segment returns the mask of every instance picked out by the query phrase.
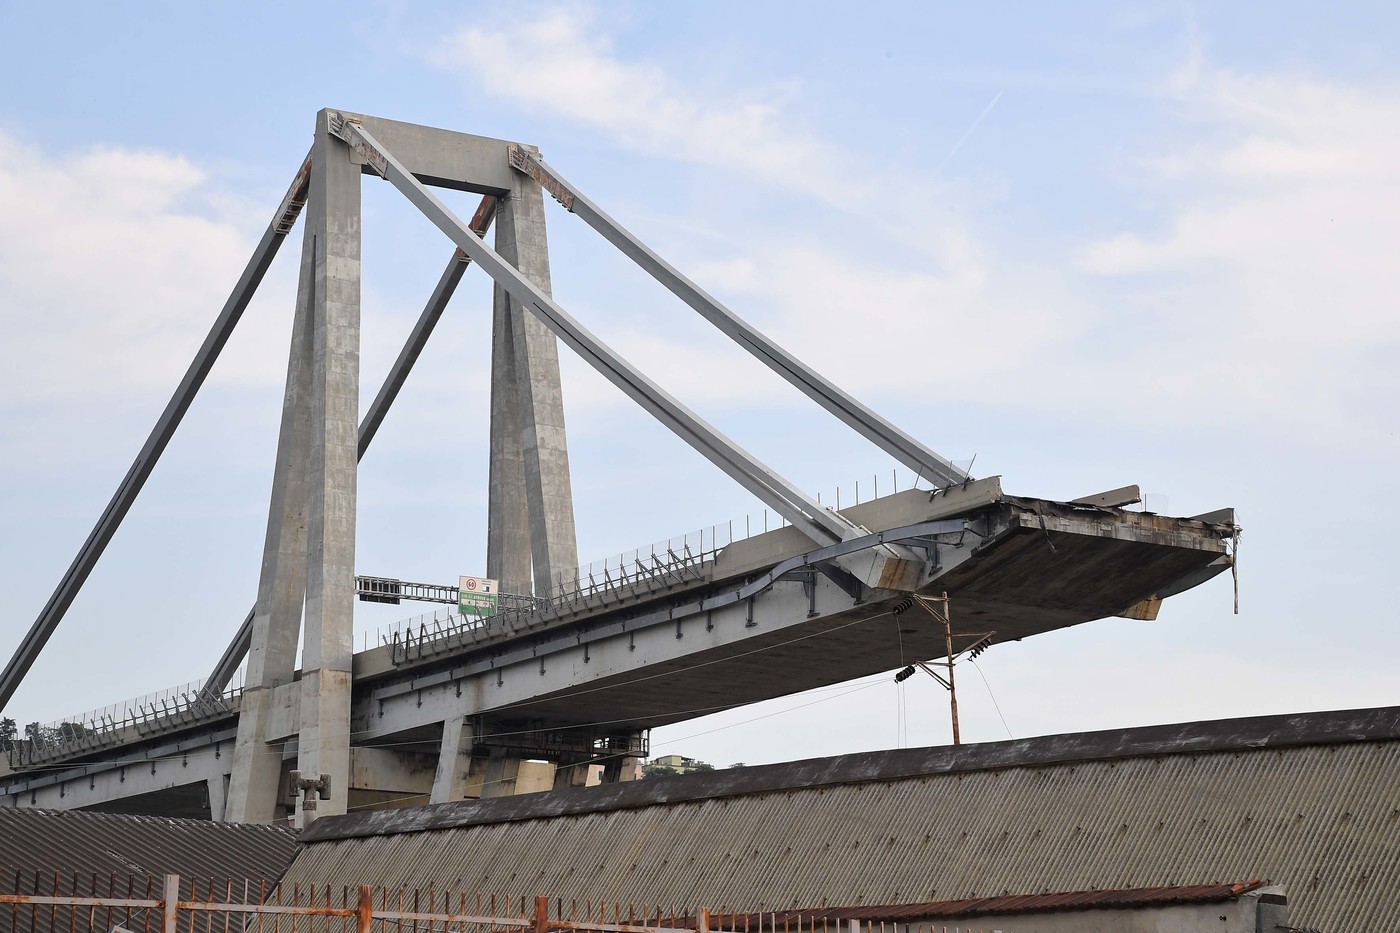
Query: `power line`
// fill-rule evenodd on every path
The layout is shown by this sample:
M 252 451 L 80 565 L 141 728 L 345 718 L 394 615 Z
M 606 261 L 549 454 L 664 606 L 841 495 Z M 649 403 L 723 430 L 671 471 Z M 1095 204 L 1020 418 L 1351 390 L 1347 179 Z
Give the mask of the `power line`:
M 974 658 L 969 658 L 969 660 L 977 671 L 982 679 L 992 701 L 994 707 L 1010 739 L 1015 739 L 1002 713 L 988 680 L 982 671 Z

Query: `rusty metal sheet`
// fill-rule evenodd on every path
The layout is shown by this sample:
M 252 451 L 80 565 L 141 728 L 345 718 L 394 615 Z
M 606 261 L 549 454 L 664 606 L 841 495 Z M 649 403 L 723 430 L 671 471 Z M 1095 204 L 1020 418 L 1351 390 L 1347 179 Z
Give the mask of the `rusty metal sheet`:
M 1400 863 L 1395 858 L 1400 762 L 1400 706 L 1386 709 L 1254 718 L 942 748 L 870 753 L 619 785 L 319 820 L 287 877 L 302 882 L 472 889 L 508 895 L 546 891 L 557 896 L 708 907 L 719 914 L 796 909 L 825 904 L 903 904 L 1027 894 L 1217 884 L 1223 878 L 1262 878 L 1286 888 L 1296 925 L 1344 933 L 1396 928 L 1400 915 Z
M 857 905 L 727 916 L 724 921 L 737 927 L 786 925 L 811 927 L 814 923 L 858 920 L 864 922 L 913 922 L 937 919 L 956 919 L 995 914 L 1040 913 L 1089 909 L 1136 908 L 1221 902 L 1261 888 L 1265 882 L 1252 880 L 1247 882 L 1152 887 L 1035 894 L 1005 895 L 991 897 L 889 905 Z
M 105 813 L 0 807 L 0 867 L 0 893 L 14 894 L 15 872 L 21 871 L 31 879 L 35 872 L 111 876 L 179 874 L 186 877 L 218 878 L 277 879 L 289 864 L 297 847 L 296 834 L 284 827 Z

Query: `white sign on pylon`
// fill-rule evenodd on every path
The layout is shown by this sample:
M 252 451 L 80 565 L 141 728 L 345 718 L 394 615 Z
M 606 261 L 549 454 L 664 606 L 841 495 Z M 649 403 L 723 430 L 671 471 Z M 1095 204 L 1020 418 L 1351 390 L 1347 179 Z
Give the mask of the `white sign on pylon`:
M 484 618 L 494 616 L 498 610 L 497 580 L 472 576 L 461 576 L 459 580 L 459 611 L 464 615 L 470 615 Z

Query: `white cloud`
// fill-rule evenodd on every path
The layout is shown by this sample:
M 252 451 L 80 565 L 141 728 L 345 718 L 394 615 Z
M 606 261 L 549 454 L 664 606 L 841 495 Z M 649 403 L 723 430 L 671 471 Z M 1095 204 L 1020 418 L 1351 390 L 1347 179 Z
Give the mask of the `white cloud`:
M 855 197 L 845 154 L 815 135 L 793 125 L 782 104 L 793 92 L 793 86 L 701 95 L 687 88 L 663 67 L 651 63 L 625 60 L 614 54 L 610 38 L 595 28 L 594 17 L 583 7 L 523 16 L 500 28 L 470 26 L 445 40 L 432 57 L 442 67 L 467 74 L 485 91 L 515 100 L 519 105 L 601 130 L 623 147 L 651 155 L 699 163 L 731 171 L 743 171 L 762 180 L 840 203 L 851 203 Z
M 89 397 L 99 390 L 108 402 L 128 392 L 167 391 L 176 384 L 247 259 L 253 245 L 239 226 L 201 211 L 211 188 L 203 171 L 181 155 L 98 146 L 83 152 L 55 156 L 0 132 L 0 294 L 0 323 L 9 337 L 0 345 L 0 386 L 8 399 L 29 403 Z M 273 354 L 254 352 L 217 370 L 219 379 L 244 383 L 275 379 L 286 364 Z
M 1284 76 L 1253 76 L 1196 65 L 1174 81 L 1172 103 L 1193 141 L 1145 161 L 1145 186 L 1169 200 L 1164 224 L 1157 230 L 1129 230 L 1086 247 L 1079 258 L 1083 270 L 1113 279 L 1117 289 L 1159 317 L 1163 330 L 1159 348 L 1172 357 L 1177 380 L 1196 398 L 1205 390 L 1218 391 L 1235 410 L 1277 420 L 1356 427 L 1380 415 L 1395 418 L 1396 379 L 1387 358 L 1400 344 L 1400 269 L 1392 256 L 1400 231 L 1400 98 Z
M 904 242 L 886 252 L 815 235 L 814 216 L 787 204 L 780 223 L 730 217 L 727 228 L 744 255 L 715 240 L 674 233 L 666 251 L 702 283 L 807 361 L 859 394 L 938 388 L 949 401 L 976 393 L 978 401 L 1179 427 L 1247 422 L 1257 431 L 1358 433 L 1400 388 L 1385 356 L 1400 340 L 1400 268 L 1390 258 L 1400 216 L 1400 98 L 1286 75 L 1247 75 L 1216 69 L 1197 57 L 1142 103 L 1167 114 L 1172 129 L 1165 140 L 1129 139 L 1121 163 L 1160 211 L 1156 219 L 1077 247 L 1075 231 L 1028 246 L 1012 231 L 975 234 L 948 212 L 929 209 L 944 193 L 928 178 L 897 179 L 883 173 L 881 189 L 825 202 L 847 211 L 853 227 L 869 233 L 869 212 Z M 625 57 L 589 14 L 556 10 L 543 16 L 463 29 L 437 48 L 435 63 L 470 77 L 475 86 L 528 109 L 602 131 L 619 148 L 753 177 L 746 214 L 761 213 L 765 197 L 787 190 L 828 198 L 835 179 L 859 178 L 871 158 L 804 130 L 788 105 L 800 86 L 778 92 L 698 90 L 664 64 Z M 768 387 L 742 367 L 727 369 L 728 383 L 700 376 L 729 363 L 662 326 L 613 340 L 651 362 L 683 399 L 724 401 Z M 715 228 L 715 219 L 693 217 L 696 228 Z M 528 81 L 513 65 L 530 61 Z
M 469 76 L 474 86 L 548 116 L 605 131 L 611 144 L 644 155 L 692 162 L 751 179 L 745 215 L 763 215 L 768 195 L 793 190 L 847 213 L 847 224 L 829 232 L 883 233 L 907 260 L 855 259 L 850 254 L 855 242 L 816 236 L 810 220 L 788 210 L 783 218 L 804 228 L 760 229 L 752 218 L 727 217 L 724 235 L 703 235 L 713 222 L 699 217 L 671 231 L 682 253 L 674 258 L 701 283 L 818 369 L 855 391 L 965 386 L 972 377 L 1012 369 L 1052 334 L 1046 293 L 1023 287 L 1038 271 L 1004 281 L 993 275 L 993 257 L 943 210 L 930 209 L 940 191 L 929 178 L 899 178 L 886 167 L 873 176 L 868 152 L 857 153 L 801 129 L 787 105 L 798 89 L 766 94 L 760 89 L 701 93 L 660 64 L 624 58 L 587 11 L 558 9 L 498 26 L 470 26 L 447 39 L 432 55 L 437 66 Z M 698 342 L 649 320 L 647 329 L 614 336 L 610 342 L 689 403 L 763 398 L 780 405 L 789 398 L 729 344 Z M 621 399 L 586 378 L 571 388 L 571 405 L 581 409 Z M 529 61 L 528 80 L 521 80 L 518 61 Z M 733 242 L 744 242 L 744 256 L 733 254 Z M 1061 313 L 1061 332 L 1071 330 Z M 857 180 L 877 177 L 879 186 Z

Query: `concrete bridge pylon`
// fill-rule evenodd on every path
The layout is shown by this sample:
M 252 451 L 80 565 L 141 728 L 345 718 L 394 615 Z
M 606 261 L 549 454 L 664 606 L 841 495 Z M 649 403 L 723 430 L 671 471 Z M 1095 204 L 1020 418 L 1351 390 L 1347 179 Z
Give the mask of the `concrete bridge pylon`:
M 311 156 L 302 258 L 278 448 L 259 587 L 248 648 L 248 666 L 226 809 L 228 820 L 267 822 L 284 806 L 283 768 L 287 740 L 265 740 L 275 689 L 295 679 L 298 642 L 304 647 L 295 770 L 317 782 L 316 815 L 344 813 L 348 797 L 355 568 L 360 325 L 361 178 L 364 160 L 331 130 L 335 112 L 318 113 Z M 498 283 L 493 302 L 487 574 L 512 593 L 547 592 L 552 582 L 577 571 L 577 553 L 558 353 L 555 336 Z M 509 172 L 509 190 L 487 194 L 474 231 L 483 238 L 494 219 L 497 252 L 547 294 L 551 287 L 542 189 L 525 174 Z M 414 126 L 406 157 L 454 150 L 462 134 Z M 502 176 L 477 177 L 472 160 L 462 162 L 453 177 L 435 179 L 461 186 L 488 185 Z M 505 166 L 508 143 L 477 137 L 477 156 Z
M 1154 616 L 1160 601 L 1233 567 L 1234 518 L 1229 509 L 1181 520 L 1127 512 L 1135 486 L 1063 504 L 1005 495 L 995 477 L 978 481 L 844 392 L 710 296 L 590 201 L 526 144 L 322 109 L 309 153 L 199 352 L 116 494 L 0 678 L 0 709 L 8 702 L 132 504 L 291 228 L 304 212 L 306 219 L 275 466 L 256 602 L 197 696 L 23 753 L 0 778 L 0 798 L 16 806 L 107 806 L 202 783 L 212 817 L 265 823 L 291 814 L 301 824 L 351 808 L 425 799 L 435 802 L 587 783 L 601 764 L 606 780 L 634 779 L 650 730 L 691 716 L 892 669 L 908 650 L 934 658 L 944 642 L 917 627 L 901 627 L 898 642 L 885 638 L 907 595 L 934 586 L 955 593 L 970 618 L 996 619 L 997 640 L 1010 640 L 1110 615 Z M 469 264 L 493 278 L 487 574 L 519 603 L 491 619 L 462 618 L 444 630 L 353 652 L 353 602 L 367 593 L 355 569 L 357 468 Z M 843 510 L 825 507 L 690 410 L 553 300 L 543 196 L 549 194 L 747 352 L 926 483 Z M 558 352 L 561 343 L 784 520 L 740 541 L 733 530 L 634 555 L 615 577 L 580 579 Z M 374 402 L 360 413 L 361 180 L 367 173 L 389 182 L 456 246 Z M 431 191 L 443 186 L 483 196 L 471 220 L 461 220 Z M 223 691 L 246 656 L 243 694 Z

